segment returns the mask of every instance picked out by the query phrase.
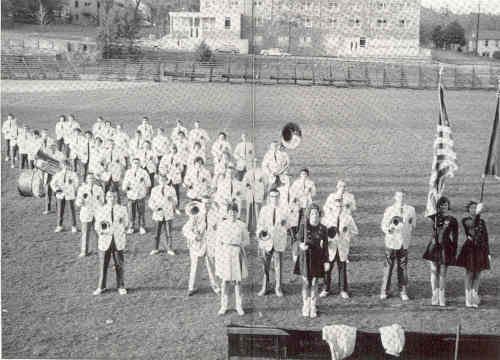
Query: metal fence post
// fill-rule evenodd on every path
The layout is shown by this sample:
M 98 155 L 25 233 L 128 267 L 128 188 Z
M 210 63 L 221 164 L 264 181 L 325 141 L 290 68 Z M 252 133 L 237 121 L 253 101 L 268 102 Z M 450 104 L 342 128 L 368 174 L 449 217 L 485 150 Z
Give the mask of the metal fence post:
M 386 67 L 384 63 L 383 68 L 382 85 L 383 89 L 384 88 L 386 87 L 387 79 Z
M 279 84 L 280 76 L 280 63 L 278 59 L 277 69 L 277 73 L 276 78 L 277 84 Z
M 294 72 L 294 83 L 296 86 L 297 82 L 297 61 L 295 61 Z
M 454 87 L 456 88 L 458 87 L 457 74 L 458 76 L 457 71 L 457 66 L 455 66 L 454 69 Z
M 419 65 L 418 72 L 418 88 L 423 88 L 423 80 L 422 67 L 423 66 Z
M 329 68 L 329 85 L 333 85 L 334 79 L 334 73 L 332 69 L 332 64 L 330 61 Z
M 315 76 L 315 72 L 316 64 L 313 60 L 312 67 L 312 85 L 316 85 Z
M 476 83 L 476 79 L 475 68 L 473 65 L 472 69 L 472 73 L 471 74 L 472 78 L 471 85 L 472 88 L 475 88 L 477 84 Z

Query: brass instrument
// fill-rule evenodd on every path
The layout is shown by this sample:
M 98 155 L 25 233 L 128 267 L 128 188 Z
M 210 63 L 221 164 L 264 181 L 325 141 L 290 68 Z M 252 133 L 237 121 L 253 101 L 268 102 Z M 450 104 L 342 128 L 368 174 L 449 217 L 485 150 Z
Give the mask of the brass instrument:
M 98 228 L 99 228 L 99 231 L 100 235 L 109 235 L 111 232 L 111 223 L 108 221 L 105 220 L 101 221 Z
M 404 220 L 403 219 L 401 216 L 394 216 L 391 220 L 389 227 L 389 233 L 392 233 L 396 231 L 400 231 L 401 228 Z
M 51 175 L 54 175 L 61 170 L 60 163 L 60 162 L 41 150 L 38 150 L 37 154 L 35 155 L 35 159 L 34 164 L 36 168 Z
M 337 233 L 337 227 L 335 226 L 331 226 L 327 228 L 327 232 L 328 238 L 332 239 L 336 237 Z
M 268 252 L 272 250 L 273 246 L 273 241 L 272 241 L 270 232 L 266 230 L 261 230 L 258 235 L 258 244 L 259 248 L 260 248 L 266 252 Z

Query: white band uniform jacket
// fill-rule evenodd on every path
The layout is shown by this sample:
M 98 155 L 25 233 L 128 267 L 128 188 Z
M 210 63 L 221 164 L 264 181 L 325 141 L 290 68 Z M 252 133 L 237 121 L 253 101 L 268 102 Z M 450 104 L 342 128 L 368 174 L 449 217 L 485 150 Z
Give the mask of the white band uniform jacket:
M 348 255 L 350 250 L 350 243 L 353 236 L 358 234 L 358 229 L 350 213 L 343 211 L 338 216 L 339 209 L 326 213 L 320 222 L 328 228 L 332 226 L 337 227 L 337 219 L 339 216 L 339 227 L 337 230 L 337 234 L 334 239 L 328 238 L 328 247 L 329 261 L 333 261 L 338 250 L 340 261 L 344 262 L 348 259 Z
M 152 141 L 154 135 L 154 131 L 152 125 L 148 124 L 140 124 L 137 129 L 140 131 L 141 131 L 142 137 L 145 140 Z
M 204 164 L 206 164 L 206 157 L 205 152 L 204 150 L 200 148 L 200 149 L 196 151 L 193 149 L 190 153 L 188 157 L 188 159 L 187 166 L 189 167 L 193 165 L 194 165 L 194 160 L 199 157 L 201 157 L 203 160 Z
M 236 160 L 236 165 L 238 168 L 238 164 L 241 167 L 239 164 L 244 164 L 246 168 L 250 167 L 253 159 L 254 153 L 254 147 L 252 143 L 247 141 L 243 142 L 241 142 L 236 145 L 234 152 L 234 156 Z
M 293 198 L 297 198 L 299 201 L 299 206 L 302 208 L 307 208 L 312 202 L 313 197 L 316 195 L 316 189 L 315 185 L 313 181 L 307 178 L 303 179 L 299 178 L 299 179 L 295 180 L 292 185 L 290 189 L 292 199 Z
M 257 235 L 262 231 L 266 231 L 270 234 L 273 244 L 274 251 L 284 252 L 287 244 L 288 212 L 286 208 L 279 206 L 275 207 L 268 203 L 267 205 L 263 206 L 259 214 L 257 225 Z M 274 218 L 274 224 L 272 223 Z
M 408 249 L 413 229 L 416 227 L 416 216 L 414 207 L 405 204 L 402 208 L 396 205 L 392 205 L 385 210 L 381 226 L 382 231 L 385 233 L 385 247 L 398 250 L 402 248 Z M 403 218 L 403 222 L 391 233 L 389 231 L 391 225 L 391 221 L 394 216 L 399 216 Z
M 56 140 L 64 139 L 65 132 L 66 132 L 65 128 L 66 126 L 66 122 L 62 121 L 58 121 L 56 124 L 55 130 Z
M 280 175 L 287 174 L 288 169 L 290 161 L 287 153 L 283 151 L 276 150 L 276 151 L 269 150 L 264 156 L 262 163 L 262 167 L 268 174 L 271 182 L 274 180 L 274 176 Z
M 94 138 L 101 137 L 102 139 L 102 131 L 104 128 L 104 124 L 101 120 L 101 122 L 97 122 L 93 125 L 92 130 L 92 131 Z
M 240 187 L 237 181 L 233 178 L 229 177 L 225 175 L 221 175 L 216 178 L 216 182 L 212 186 L 217 189 L 214 195 L 214 199 L 220 203 L 218 204 L 224 204 L 230 202 L 234 199 L 238 199 L 241 198 L 241 191 Z M 240 192 L 239 196 L 236 195 L 238 191 Z
M 153 212 L 152 217 L 153 221 L 173 220 L 174 216 L 174 211 L 177 205 L 177 198 L 175 190 L 172 186 L 168 185 L 160 185 L 162 184 L 156 186 L 152 188 L 150 199 L 149 197 L 148 205 Z
M 139 168 L 131 168 L 126 171 L 125 174 L 122 187 L 122 190 L 126 192 L 128 199 L 133 200 L 137 200 L 145 198 L 147 194 L 149 186 L 151 188 L 151 183 L 149 175 L 145 169 Z
M 7 120 L 3 123 L 2 128 L 2 132 L 6 140 L 9 140 L 16 137 L 17 133 L 17 121 L 15 120 Z
M 246 224 L 239 220 L 226 219 L 219 223 L 216 236 L 219 243 L 217 248 L 216 263 L 216 275 L 220 277 L 223 281 L 240 281 L 246 278 L 248 275 L 246 255 L 244 247 L 249 244 L 249 236 Z
M 154 152 L 157 157 L 164 156 L 168 153 L 169 149 L 169 140 L 167 136 L 163 135 L 160 134 L 155 136 L 152 141 L 152 148 Z
M 171 134 L 171 138 L 173 142 L 178 142 L 176 141 L 180 138 L 179 133 L 181 132 L 185 134 L 187 138 L 188 134 L 187 128 L 181 125 L 177 124 L 172 130 Z
M 128 215 L 126 207 L 118 204 L 113 205 L 113 214 L 111 214 L 111 205 L 105 205 L 97 209 L 95 215 L 95 229 L 98 235 L 98 246 L 99 250 L 104 251 L 108 250 L 111 244 L 111 241 L 114 239 L 117 251 L 124 250 L 126 245 L 126 230 L 128 226 Z M 106 234 L 101 233 L 101 222 L 106 221 L 111 225 L 108 233 Z M 111 215 L 113 215 L 113 220 L 112 222 Z
M 129 156 L 129 149 L 130 137 L 124 132 L 120 130 L 116 130 L 114 137 L 115 147 L 119 150 L 125 155 L 123 156 Z
M 31 140 L 28 144 L 28 159 L 31 160 L 35 160 L 36 154 L 37 154 L 39 149 L 41 149 L 42 144 L 42 140 L 41 137 L 36 137 L 32 136 L 31 139 Z
M 27 154 L 29 151 L 29 144 L 31 139 L 31 135 L 30 135 L 28 130 L 24 128 L 19 128 L 17 139 L 17 143 L 20 155 L 21 154 Z
M 206 130 L 199 128 L 193 128 L 189 133 L 188 139 L 190 143 L 190 144 L 192 148 L 195 142 L 199 142 L 202 148 L 204 149 L 206 148 L 206 144 L 210 141 L 210 138 Z
M 222 210 L 216 209 L 211 208 L 207 214 L 207 229 L 205 233 L 205 236 L 207 244 L 207 256 L 211 258 L 215 258 L 217 253 L 217 230 L 218 224 L 223 220 L 224 214 Z
M 65 200 L 75 200 L 77 192 L 79 185 L 79 180 L 78 175 L 74 172 L 70 170 L 66 169 L 67 170 L 62 170 L 55 174 L 50 184 L 51 187 L 54 192 L 57 192 L 58 190 L 62 190 L 62 193 Z
M 105 126 L 104 127 L 101 132 L 101 136 L 103 140 L 109 140 L 114 139 L 115 135 L 115 129 L 111 127 Z
M 203 167 L 200 167 L 198 170 L 193 167 L 190 167 L 187 172 L 185 177 L 184 182 L 188 189 L 187 192 L 187 196 L 192 199 L 200 198 L 209 196 L 210 193 L 211 177 L 210 171 Z
M 80 220 L 83 224 L 83 222 L 91 222 L 95 215 L 97 209 L 104 205 L 104 191 L 100 185 L 96 184 L 83 183 L 79 188 L 77 193 L 76 204 L 77 206 L 81 207 L 80 212 Z M 85 194 L 87 194 L 87 198 L 83 199 Z
M 191 251 L 194 246 L 195 242 L 201 242 L 205 241 L 206 223 L 205 217 L 205 213 L 201 212 L 198 216 L 190 216 L 188 220 L 184 225 L 182 229 L 183 234 L 187 241 L 187 247 Z
M 102 164 L 104 151 L 104 147 L 102 146 L 97 146 L 95 143 L 91 144 L 89 150 L 90 150 L 88 162 L 88 171 L 91 173 L 95 174 L 97 176 L 104 172 L 105 170 Z
M 129 155 L 130 158 L 139 157 L 139 154 L 141 150 L 142 152 L 144 142 L 143 138 L 140 138 L 136 136 L 130 140 L 128 148 L 127 148 Z
M 348 212 L 352 214 L 356 209 L 356 205 L 355 198 L 353 194 L 346 191 L 344 191 L 342 195 L 343 212 Z M 336 193 L 333 193 L 328 196 L 323 208 L 325 214 L 329 212 L 336 211 L 336 200 L 340 195 Z
M 280 206 L 286 208 L 288 212 L 288 226 L 289 228 L 298 226 L 299 216 L 299 212 L 300 208 L 298 199 L 294 198 L 292 193 L 288 184 L 288 177 L 286 176 L 283 178 L 286 180 L 283 185 L 278 188 L 278 190 L 280 193 Z
M 211 149 L 211 153 L 215 162 L 220 161 L 223 153 L 226 152 L 230 154 L 231 154 L 231 146 L 228 141 L 220 141 L 218 138 L 213 144 Z
M 65 142 L 70 141 L 71 137 L 73 136 L 74 132 L 75 129 L 80 128 L 80 126 L 78 122 L 73 120 L 71 121 L 69 120 L 65 122 L 62 128 L 63 130 L 63 137 Z
M 103 155 L 102 161 L 104 161 L 105 167 L 105 171 L 102 177 L 105 181 L 109 181 L 110 178 L 115 182 L 120 181 L 124 172 L 126 166 L 126 162 L 124 154 L 118 149 L 114 148 L 114 150 L 108 149 Z
M 182 164 L 180 160 L 180 155 L 177 153 L 168 153 L 167 155 L 163 156 L 159 164 L 159 168 L 158 170 L 160 174 L 165 174 L 172 183 L 173 184 L 180 184 L 182 181 Z
M 140 160 L 140 163 L 142 167 L 146 169 L 149 173 L 156 173 L 157 163 L 158 165 L 158 159 L 154 151 L 152 150 L 146 150 L 144 149 L 139 151 L 136 155 Z
M 246 172 L 243 181 L 244 189 L 246 189 L 247 201 L 250 202 L 253 200 L 257 203 L 262 203 L 265 198 L 267 183 L 267 177 L 264 173 L 260 167 L 255 169 L 251 169 Z

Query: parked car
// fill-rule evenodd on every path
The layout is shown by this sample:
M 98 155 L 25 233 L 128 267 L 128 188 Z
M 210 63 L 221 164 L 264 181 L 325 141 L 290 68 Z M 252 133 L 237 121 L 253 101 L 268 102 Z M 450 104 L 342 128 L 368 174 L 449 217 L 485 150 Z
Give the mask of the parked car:
M 290 54 L 286 52 L 279 48 L 272 48 L 268 49 L 263 49 L 260 54 L 266 56 L 290 56 Z
M 236 47 L 232 45 L 229 44 L 223 45 L 215 49 L 215 53 L 224 54 L 232 54 L 232 55 L 241 53 L 240 52 L 240 50 Z

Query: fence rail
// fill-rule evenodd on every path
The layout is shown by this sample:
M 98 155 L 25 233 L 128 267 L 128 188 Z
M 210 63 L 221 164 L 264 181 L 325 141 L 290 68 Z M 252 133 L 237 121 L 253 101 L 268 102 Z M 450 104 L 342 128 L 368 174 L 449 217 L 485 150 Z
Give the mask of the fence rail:
M 434 88 L 437 84 L 440 66 L 444 69 L 442 78 L 445 86 L 451 89 L 496 89 L 500 73 L 500 65 L 487 64 L 483 65 L 465 65 L 427 64 L 415 62 L 404 63 L 372 61 L 347 61 L 338 59 L 314 58 L 227 57 L 217 59 L 213 62 L 199 62 L 188 58 L 131 58 L 107 59 L 91 65 L 74 65 L 63 59 L 59 67 L 76 75 L 72 79 L 76 78 L 112 81 L 186 81 L 272 84 L 317 85 L 344 87 L 407 88 L 421 89 Z M 27 57 L 8 55 L 2 55 L 2 78 L 30 79 L 37 78 L 53 78 L 45 75 L 45 69 L 56 68 L 55 63 L 47 64 L 47 57 Z M 68 78 L 67 73 L 59 75 L 59 78 Z

